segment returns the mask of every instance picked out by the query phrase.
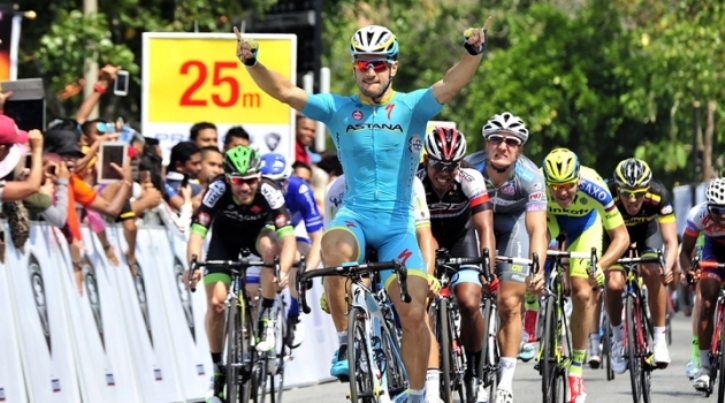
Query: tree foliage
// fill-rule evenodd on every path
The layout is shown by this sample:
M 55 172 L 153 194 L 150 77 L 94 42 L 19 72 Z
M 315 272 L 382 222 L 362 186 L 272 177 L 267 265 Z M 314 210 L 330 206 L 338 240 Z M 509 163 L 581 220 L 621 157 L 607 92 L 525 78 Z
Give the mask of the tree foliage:
M 590 0 L 490 0 L 484 3 L 474 0 L 325 0 L 323 22 L 323 65 L 332 68 L 332 92 L 355 93 L 348 49 L 350 37 L 357 28 L 372 23 L 389 26 L 399 38 L 401 47 L 401 67 L 394 81 L 395 89 L 407 91 L 432 85 L 463 55 L 462 33 L 468 26 L 480 26 L 489 15 L 493 16 L 488 50 L 474 81 L 447 105 L 436 119 L 456 121 L 469 140 L 471 150 L 482 147 L 481 128 L 493 114 L 509 111 L 523 118 L 532 134 L 524 152 L 537 162 L 555 146 L 566 146 L 578 152 L 583 162 L 608 176 L 617 161 L 635 155 L 646 159 L 661 179 L 668 183 L 690 180 L 693 118 L 692 107 L 696 97 L 704 104 L 711 100 L 722 103 L 725 48 L 722 28 L 725 24 L 725 5 L 715 0 L 616 0 L 609 2 Z M 23 28 L 21 76 L 43 76 L 55 94 L 83 76 L 83 59 L 95 55 L 100 63 L 122 64 L 137 80 L 127 98 L 106 105 L 109 113 L 123 114 L 135 122 L 140 115 L 141 32 L 146 31 L 230 31 L 229 21 L 249 13 L 261 14 L 277 0 L 99 0 L 99 15 L 83 17 L 81 0 L 26 0 L 22 7 L 38 11 L 38 20 L 25 22 Z M 723 112 L 719 107 L 715 117 L 715 153 L 722 153 Z M 56 103 L 55 113 L 76 110 L 81 95 Z

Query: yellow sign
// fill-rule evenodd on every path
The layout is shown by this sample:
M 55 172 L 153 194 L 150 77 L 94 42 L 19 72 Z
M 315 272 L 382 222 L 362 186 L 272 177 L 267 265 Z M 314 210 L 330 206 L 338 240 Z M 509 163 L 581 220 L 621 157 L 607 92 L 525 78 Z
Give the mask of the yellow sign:
M 147 122 L 193 122 L 208 121 L 217 123 L 234 122 L 273 124 L 285 124 L 291 121 L 290 107 L 274 99 L 259 89 L 244 66 L 236 57 L 236 40 L 232 34 L 208 37 L 200 36 L 163 36 L 159 34 L 147 38 L 143 84 L 147 87 Z M 261 35 L 251 36 L 260 43 L 259 61 L 267 67 L 289 79 L 294 70 L 294 44 L 291 38 L 264 39 Z

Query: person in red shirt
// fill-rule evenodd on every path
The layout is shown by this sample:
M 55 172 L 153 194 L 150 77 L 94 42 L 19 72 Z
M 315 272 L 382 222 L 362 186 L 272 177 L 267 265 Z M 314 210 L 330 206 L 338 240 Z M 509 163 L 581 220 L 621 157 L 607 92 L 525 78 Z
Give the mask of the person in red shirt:
M 298 113 L 296 123 L 296 134 L 295 157 L 295 162 L 302 162 L 308 165 L 312 165 L 311 157 L 308 151 L 308 147 L 314 142 L 315 137 L 316 123 L 312 120 Z

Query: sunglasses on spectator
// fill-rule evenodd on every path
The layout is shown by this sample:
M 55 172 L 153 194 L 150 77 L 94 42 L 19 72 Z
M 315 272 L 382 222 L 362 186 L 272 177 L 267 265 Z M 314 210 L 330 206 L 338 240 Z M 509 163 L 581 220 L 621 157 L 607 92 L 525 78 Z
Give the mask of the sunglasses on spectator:
M 512 147 L 516 147 L 521 146 L 522 142 L 519 138 L 515 137 L 509 137 L 497 135 L 491 135 L 486 139 L 494 145 L 499 146 L 503 141 L 508 146 Z
M 719 216 L 725 214 L 725 206 L 722 206 L 708 205 L 708 209 L 711 214 L 717 216 Z
M 239 177 L 226 175 L 231 184 L 235 185 L 239 185 L 246 184 L 251 186 L 256 184 L 259 180 L 260 179 L 258 176 L 250 177 Z
M 647 193 L 648 189 L 627 189 L 619 188 L 620 195 L 624 198 L 627 199 L 633 198 L 638 199 L 643 197 Z
M 361 71 L 366 71 L 371 68 L 376 72 L 380 72 L 386 70 L 389 65 L 388 61 L 382 60 L 357 60 L 353 62 L 354 68 Z
M 555 184 L 548 184 L 548 185 L 553 192 L 558 192 L 563 189 L 567 191 L 569 191 L 576 187 L 578 183 L 578 180 L 570 182 Z
M 459 162 L 446 162 L 438 160 L 429 159 L 429 165 L 434 169 L 438 171 L 447 171 L 451 172 L 459 168 L 460 164 Z

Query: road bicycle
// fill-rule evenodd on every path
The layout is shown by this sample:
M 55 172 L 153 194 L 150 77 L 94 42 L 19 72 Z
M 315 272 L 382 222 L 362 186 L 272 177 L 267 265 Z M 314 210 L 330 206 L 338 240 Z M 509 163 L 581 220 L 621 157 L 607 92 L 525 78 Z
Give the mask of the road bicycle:
M 306 300 L 306 290 L 310 281 L 315 277 L 330 276 L 342 276 L 348 279 L 350 293 L 345 296 L 348 306 L 348 332 L 347 355 L 349 364 L 350 400 L 355 403 L 378 403 L 407 401 L 409 394 L 409 379 L 401 356 L 399 333 L 390 314 L 389 301 L 380 281 L 374 281 L 372 287 L 367 285 L 364 276 L 392 269 L 395 273 L 400 295 L 403 302 L 409 303 L 411 298 L 407 290 L 407 268 L 397 260 L 384 262 L 360 264 L 353 262 L 306 272 L 302 268 L 298 273 L 296 285 L 298 292 L 300 305 L 305 313 L 311 312 Z
M 589 259 L 590 263 L 588 271 L 591 276 L 596 270 L 597 259 L 596 248 L 592 248 L 591 253 L 565 251 L 566 234 L 561 233 L 557 238 L 558 250 L 547 250 L 547 257 L 552 263 L 541 304 L 540 314 L 543 313 L 541 320 L 543 331 L 537 360 L 539 370 L 542 376 L 542 391 L 544 403 L 565 402 L 567 385 L 566 374 L 567 369 L 571 362 L 572 346 L 571 336 L 565 312 L 565 298 L 564 279 L 567 273 L 561 259 Z
M 251 267 L 260 267 L 274 270 L 275 278 L 280 279 L 279 256 L 275 256 L 273 262 L 250 260 L 251 253 L 250 249 L 241 249 L 239 260 L 222 260 L 198 261 L 198 256 L 193 255 L 190 267 L 189 279 L 193 278 L 194 271 L 207 266 L 220 266 L 229 268 L 231 279 L 225 304 L 225 316 L 226 322 L 224 342 L 225 359 L 225 403 L 265 403 L 268 395 L 271 403 L 281 403 L 285 361 L 289 358 L 284 341 L 287 339 L 287 328 L 284 318 L 284 301 L 279 293 L 273 311 L 277 341 L 281 341 L 270 352 L 259 352 L 255 350 L 257 332 L 254 314 L 256 298 L 248 296 L 246 290 L 246 270 Z M 304 269 L 304 258 L 299 261 L 292 266 Z M 196 288 L 190 288 L 194 292 Z
M 655 369 L 652 338 L 653 330 L 651 316 L 647 300 L 648 296 L 646 287 L 638 269 L 640 265 L 650 263 L 658 264 L 662 271 L 664 267 L 664 255 L 659 249 L 656 256 L 638 257 L 635 243 L 630 248 L 630 257 L 619 259 L 616 264 L 620 265 L 624 268 L 625 280 L 625 287 L 623 293 L 625 310 L 624 333 L 624 343 L 627 356 L 634 403 L 642 402 L 647 403 L 651 402 L 651 371 Z

